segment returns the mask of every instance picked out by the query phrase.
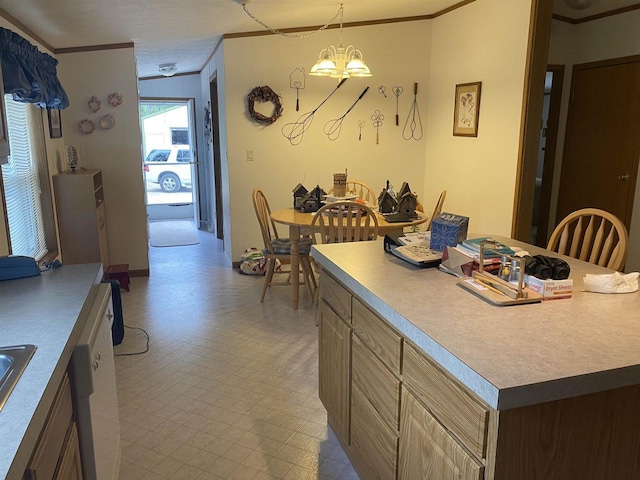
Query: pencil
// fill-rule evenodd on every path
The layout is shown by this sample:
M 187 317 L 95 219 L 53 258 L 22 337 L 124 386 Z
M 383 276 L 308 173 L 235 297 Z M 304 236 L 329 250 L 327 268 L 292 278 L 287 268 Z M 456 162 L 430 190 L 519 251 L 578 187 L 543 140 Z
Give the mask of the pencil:
M 488 283 L 486 283 L 476 276 L 474 279 L 475 282 L 483 287 L 500 295 L 506 296 L 504 293 L 492 286 Z

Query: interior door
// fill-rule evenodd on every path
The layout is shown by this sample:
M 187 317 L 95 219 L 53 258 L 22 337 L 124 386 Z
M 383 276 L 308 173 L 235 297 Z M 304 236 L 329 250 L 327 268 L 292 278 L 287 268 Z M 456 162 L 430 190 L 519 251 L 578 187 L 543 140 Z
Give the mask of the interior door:
M 590 207 L 600 208 L 616 215 L 629 228 L 631 218 L 640 148 L 640 57 L 633 57 L 592 64 L 576 65 L 573 72 L 572 89 L 568 118 L 557 212 L 556 218 L 560 220 L 569 213 L 581 208 Z

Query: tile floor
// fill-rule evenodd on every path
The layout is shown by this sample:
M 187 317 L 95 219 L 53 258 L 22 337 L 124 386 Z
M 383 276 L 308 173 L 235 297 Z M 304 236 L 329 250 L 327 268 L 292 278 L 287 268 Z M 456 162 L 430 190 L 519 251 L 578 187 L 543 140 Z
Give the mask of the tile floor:
M 122 438 L 121 480 L 181 479 L 198 480 L 221 479 L 358 479 L 356 474 L 326 422 L 326 414 L 317 394 L 317 328 L 315 324 L 315 309 L 304 290 L 298 312 L 291 309 L 289 290 L 285 287 L 271 287 L 263 304 L 259 300 L 262 277 L 241 275 L 229 266 L 223 256 L 221 243 L 211 234 L 198 231 L 201 243 L 193 246 L 150 248 L 150 278 L 132 278 L 131 291 L 122 294 L 125 325 L 144 328 L 150 335 L 149 352 L 142 355 L 116 356 L 116 365 Z M 146 340 L 139 331 L 126 329 L 123 343 L 115 348 L 117 355 L 143 350 Z

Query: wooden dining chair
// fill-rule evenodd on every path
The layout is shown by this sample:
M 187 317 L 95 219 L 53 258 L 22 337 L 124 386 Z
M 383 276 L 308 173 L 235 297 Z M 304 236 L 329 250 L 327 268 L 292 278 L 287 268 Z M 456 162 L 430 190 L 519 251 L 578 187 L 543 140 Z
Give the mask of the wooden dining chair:
M 547 249 L 565 255 L 615 270 L 622 270 L 625 264 L 628 252 L 628 233 L 624 224 L 614 215 L 602 210 L 591 208 L 586 208 L 572 212 L 563 219 L 554 230 L 548 242 Z
M 315 213 L 311 223 L 311 227 L 314 243 L 335 243 L 376 240 L 379 226 L 377 216 L 371 208 L 354 201 L 340 201 L 326 204 Z
M 427 224 L 426 230 L 429 231 L 431 230 L 431 226 L 434 219 L 438 216 L 439 216 L 442 211 L 443 206 L 446 196 L 446 190 L 443 190 L 441 193 L 439 198 L 436 204 L 432 215 L 429 220 Z
M 291 243 L 289 238 L 279 238 L 275 224 L 271 218 L 271 210 L 264 193 L 257 187 L 252 194 L 253 204 L 261 231 L 264 244 L 263 252 L 267 261 L 266 270 L 260 301 L 263 303 L 267 289 L 271 286 L 290 285 L 290 275 L 295 273 L 288 270 L 276 271 L 276 260 L 280 261 L 283 265 L 290 264 L 291 250 Z M 304 282 L 313 302 L 315 300 L 315 292 L 317 285 L 311 266 L 309 252 L 310 254 L 311 239 L 301 238 L 299 244 L 299 256 Z M 276 274 L 287 274 L 287 280 L 274 282 L 272 277 Z
M 377 205 L 377 196 L 372 188 L 362 182 L 353 180 L 351 181 L 347 181 L 346 186 L 346 190 L 347 194 L 357 195 L 359 199 L 365 201 L 367 204 L 375 206 Z M 328 192 L 330 196 L 333 192 L 333 187 L 331 187 Z

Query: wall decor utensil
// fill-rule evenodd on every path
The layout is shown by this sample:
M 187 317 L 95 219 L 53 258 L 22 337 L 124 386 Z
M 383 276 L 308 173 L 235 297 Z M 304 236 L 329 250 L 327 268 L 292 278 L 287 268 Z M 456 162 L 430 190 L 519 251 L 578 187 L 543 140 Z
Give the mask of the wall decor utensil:
M 331 120 L 325 123 L 324 128 L 324 132 L 331 141 L 335 140 L 340 136 L 342 124 L 346 116 L 355 106 L 363 97 L 368 91 L 369 87 L 367 86 L 360 95 L 343 115 L 337 119 Z
M 289 140 L 292 145 L 298 145 L 302 142 L 304 133 L 310 126 L 317 111 L 342 85 L 347 79 L 343 78 L 334 89 L 315 109 L 300 116 L 298 118 L 295 122 L 284 124 L 281 130 L 282 135 Z
M 396 113 L 395 118 L 396 126 L 399 126 L 399 107 L 398 109 L 399 101 L 399 97 L 403 92 L 403 87 L 401 86 L 392 86 L 392 91 L 396 98 Z
M 299 90 L 305 88 L 306 76 L 304 68 L 297 67 L 299 68 L 294 69 L 289 76 L 290 78 L 290 88 L 296 88 L 296 111 L 299 111 Z
M 386 87 L 384 85 L 380 85 L 378 88 L 378 93 L 382 94 L 386 98 L 387 98 L 386 91 Z
M 383 124 L 384 116 L 380 111 L 381 110 L 375 110 L 374 114 L 371 116 L 372 122 L 373 120 L 373 125 L 376 129 L 376 144 L 379 144 L 379 129 L 382 125 Z
M 403 138 L 406 140 L 420 140 L 423 135 L 423 130 L 417 102 L 418 83 L 414 83 L 414 99 L 403 129 Z
M 359 131 L 359 136 L 358 138 L 360 142 L 362 139 L 362 129 L 363 129 L 365 125 L 365 121 L 364 120 L 360 120 L 358 121 Z

